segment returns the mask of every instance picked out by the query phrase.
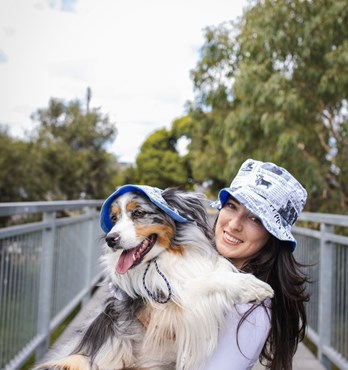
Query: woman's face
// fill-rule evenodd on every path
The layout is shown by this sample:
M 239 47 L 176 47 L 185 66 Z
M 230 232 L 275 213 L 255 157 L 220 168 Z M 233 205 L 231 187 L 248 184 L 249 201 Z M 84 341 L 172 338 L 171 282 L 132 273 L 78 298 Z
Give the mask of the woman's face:
M 216 224 L 215 233 L 216 246 L 219 253 L 225 257 L 230 259 L 237 268 L 242 268 L 245 262 L 256 254 L 267 242 L 270 236 L 268 232 L 264 227 L 258 217 L 252 214 L 242 205 L 232 198 L 229 198 L 224 206 L 221 210 Z

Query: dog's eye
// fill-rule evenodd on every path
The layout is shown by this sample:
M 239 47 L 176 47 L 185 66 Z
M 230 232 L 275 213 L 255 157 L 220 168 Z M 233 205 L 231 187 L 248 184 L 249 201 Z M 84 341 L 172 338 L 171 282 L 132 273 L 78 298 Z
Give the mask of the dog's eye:
M 143 217 L 146 213 L 144 210 L 138 209 L 134 209 L 132 213 L 132 218 L 136 219 L 139 218 Z
M 112 222 L 112 223 L 116 223 L 117 221 L 117 215 L 116 214 L 112 214 L 111 213 L 110 218 Z

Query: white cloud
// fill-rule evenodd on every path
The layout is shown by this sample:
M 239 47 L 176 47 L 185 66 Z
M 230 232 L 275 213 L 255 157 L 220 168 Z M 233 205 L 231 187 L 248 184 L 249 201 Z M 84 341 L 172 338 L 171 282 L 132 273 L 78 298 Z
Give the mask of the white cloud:
M 247 0 L 78 0 L 0 0 L 0 48 L 2 57 L 0 65 L 0 123 L 10 124 L 11 132 L 19 136 L 33 125 L 29 117 L 37 108 L 46 107 L 50 98 L 55 97 L 66 99 L 84 99 L 87 86 L 92 88 L 92 106 L 97 106 L 116 123 L 118 134 L 112 149 L 121 161 L 133 161 L 145 137 L 158 128 L 169 127 L 172 121 L 184 113 L 184 103 L 192 97 L 192 83 L 188 73 L 198 62 L 198 50 L 203 42 L 203 28 L 240 16 Z

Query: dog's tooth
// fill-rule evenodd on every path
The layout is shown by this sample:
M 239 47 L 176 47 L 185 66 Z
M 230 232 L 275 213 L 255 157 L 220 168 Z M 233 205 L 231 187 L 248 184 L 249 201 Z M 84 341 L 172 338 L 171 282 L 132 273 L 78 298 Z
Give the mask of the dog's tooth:
M 142 252 L 147 248 L 149 244 L 148 241 L 149 240 L 144 240 L 141 245 L 139 251 Z
M 136 261 L 135 253 L 134 252 L 132 256 L 134 262 L 135 261 Z

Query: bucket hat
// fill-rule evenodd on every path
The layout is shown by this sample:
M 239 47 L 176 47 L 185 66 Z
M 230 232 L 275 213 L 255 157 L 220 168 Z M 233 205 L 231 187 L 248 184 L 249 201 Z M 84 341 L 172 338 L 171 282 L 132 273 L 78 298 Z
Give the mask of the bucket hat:
M 135 185 L 129 184 L 120 187 L 105 200 L 102 206 L 100 214 L 100 224 L 103 231 L 107 233 L 113 228 L 113 224 L 110 218 L 109 210 L 112 203 L 116 198 L 128 192 L 134 192 L 142 194 L 149 198 L 150 201 L 162 210 L 174 220 L 180 222 L 189 222 L 189 220 L 179 214 L 179 212 L 168 204 L 162 196 L 163 190 L 158 188 L 145 185 Z
M 307 197 L 307 193 L 303 186 L 285 169 L 273 163 L 248 159 L 242 165 L 239 171 L 229 187 L 219 191 L 218 201 L 211 203 L 213 207 L 220 209 L 224 206 L 229 196 L 232 196 L 250 212 L 258 217 L 267 231 L 281 241 L 288 242 L 293 250 L 296 248 L 296 241 L 291 231 L 293 225 L 296 221 L 306 202 Z

